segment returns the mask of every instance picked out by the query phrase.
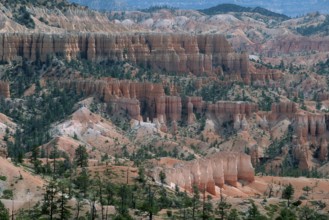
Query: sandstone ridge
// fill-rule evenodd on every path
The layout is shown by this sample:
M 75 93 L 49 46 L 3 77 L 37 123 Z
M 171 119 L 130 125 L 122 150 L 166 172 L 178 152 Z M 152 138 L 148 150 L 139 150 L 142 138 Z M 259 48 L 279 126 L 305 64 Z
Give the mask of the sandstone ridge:
M 21 33 L 9 33 L 7 34 L 0 34 L 0 61 L 9 62 L 20 57 L 32 61 L 38 61 L 45 62 L 48 56 L 53 55 L 62 56 L 68 60 L 80 58 L 95 62 L 108 61 L 127 61 L 144 67 L 171 72 L 182 73 L 191 73 L 195 75 L 207 74 L 224 75 L 229 75 L 230 78 L 246 81 L 250 80 L 248 72 L 248 59 L 246 54 L 239 54 L 234 52 L 225 37 L 219 34 L 209 35 L 169 34 L 119 34 L 115 35 L 101 34 L 51 34 L 37 33 L 33 34 Z
M 178 186 L 190 192 L 195 184 L 201 191 L 205 190 L 212 195 L 217 195 L 216 186 L 222 188 L 226 183 L 237 188 L 239 179 L 240 181 L 254 182 L 254 169 L 252 166 L 250 156 L 245 154 L 233 152 L 219 152 L 210 157 L 203 159 L 197 159 L 193 161 L 175 164 L 172 168 L 166 168 L 156 167 L 154 174 L 154 178 L 159 182 L 159 174 L 162 170 L 166 175 L 166 183 L 171 186 Z
M 165 123 L 169 121 L 180 121 L 183 115 L 187 115 L 189 124 L 193 124 L 195 116 L 194 113 L 199 113 L 204 112 L 223 122 L 233 120 L 238 116 L 242 119 L 249 118 L 254 113 L 258 111 L 258 107 L 257 104 L 246 102 L 219 101 L 214 104 L 208 103 L 202 100 L 202 97 L 188 97 L 184 100 L 178 96 L 169 96 L 165 94 L 163 85 L 154 83 L 142 82 L 134 82 L 126 80 L 117 80 L 110 78 L 105 78 L 101 80 L 65 80 L 58 82 L 60 87 L 67 89 L 75 89 L 77 93 L 89 96 L 97 96 L 112 106 L 112 110 L 115 111 L 124 110 L 133 119 L 141 121 L 142 119 L 144 121 L 157 119 L 161 123 Z

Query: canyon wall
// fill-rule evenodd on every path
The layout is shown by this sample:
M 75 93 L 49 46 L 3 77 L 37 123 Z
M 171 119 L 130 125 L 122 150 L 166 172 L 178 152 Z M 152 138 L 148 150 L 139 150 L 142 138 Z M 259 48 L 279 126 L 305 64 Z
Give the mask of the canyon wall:
M 196 114 L 205 113 L 208 119 L 214 120 L 218 126 L 228 126 L 237 131 L 248 131 L 251 126 L 249 125 L 251 118 L 257 118 L 258 126 L 262 129 L 268 131 L 273 132 L 272 128 L 276 127 L 283 120 L 289 120 L 291 127 L 292 136 L 294 140 L 292 144 L 294 157 L 298 160 L 301 169 L 310 169 L 312 165 L 311 159 L 316 151 L 317 157 L 320 161 L 327 161 L 328 157 L 328 146 L 329 116 L 324 114 L 317 114 L 300 110 L 295 102 L 287 101 L 282 101 L 278 103 L 273 103 L 271 111 L 267 112 L 262 112 L 258 110 L 258 104 L 239 101 L 219 101 L 215 103 L 209 103 L 203 100 L 202 97 L 188 97 L 182 98 L 178 96 L 169 96 L 165 94 L 163 85 L 154 83 L 142 82 L 136 82 L 125 80 L 119 80 L 111 78 L 104 78 L 100 80 L 65 80 L 57 82 L 59 87 L 76 90 L 77 93 L 99 98 L 109 105 L 112 113 L 123 111 L 131 118 L 140 121 L 151 121 L 161 124 L 161 131 L 168 132 L 167 126 L 171 124 L 174 130 L 177 130 L 177 121 L 186 120 L 187 124 L 192 124 L 196 122 Z
M 288 119 L 291 123 L 292 133 L 292 151 L 294 158 L 298 161 L 298 165 L 301 170 L 310 170 L 313 166 L 313 158 L 316 157 L 319 161 L 324 162 L 328 160 L 328 132 L 329 118 L 326 114 L 316 113 L 312 113 L 307 111 L 303 111 L 299 110 L 297 104 L 293 102 L 287 101 L 272 104 L 272 110 L 267 114 L 269 121 L 269 123 L 275 125 L 279 121 L 284 119 Z
M 176 164 L 171 168 L 163 168 L 159 167 L 155 168 L 154 177 L 159 182 L 159 174 L 162 170 L 166 175 L 166 183 L 171 186 L 176 185 L 186 190 L 191 192 L 194 185 L 198 187 L 201 192 L 205 190 L 212 195 L 217 195 L 216 187 L 223 187 L 226 183 L 237 188 L 239 180 L 250 182 L 254 182 L 254 169 L 252 166 L 250 156 L 245 154 L 233 152 L 219 152 L 210 157 L 202 159 L 197 159 L 192 161 Z
M 239 54 L 234 52 L 225 37 L 217 34 L 207 35 L 171 34 L 119 34 L 115 35 L 101 34 L 53 34 L 37 33 L 33 34 L 23 33 L 9 33 L 7 34 L 0 34 L 0 61 L 10 62 L 18 57 L 22 57 L 28 60 L 33 61 L 39 60 L 43 62 L 47 61 L 47 56 L 52 55 L 63 56 L 68 60 L 82 58 L 95 62 L 108 61 L 127 61 L 147 68 L 151 68 L 155 70 L 164 70 L 169 72 L 184 73 L 191 73 L 195 75 L 209 74 L 222 75 L 226 75 L 231 79 L 249 82 L 250 78 L 248 71 L 248 58 L 246 54 Z
M 165 95 L 164 88 L 162 84 L 143 82 L 136 82 L 125 80 L 118 80 L 110 78 L 104 78 L 101 80 L 64 80 L 57 82 L 59 87 L 67 89 L 73 89 L 79 94 L 83 94 L 87 96 L 95 96 L 112 106 L 113 111 L 124 110 L 133 119 L 146 121 L 148 117 L 152 121 L 157 118 L 162 122 L 175 121 L 179 121 L 186 115 L 189 124 L 193 124 L 196 118 L 194 113 L 200 113 L 205 112 L 222 123 L 239 118 L 241 121 L 241 128 L 245 128 L 248 126 L 246 120 L 254 113 L 258 111 L 258 107 L 256 103 L 242 102 L 219 101 L 214 104 L 208 103 L 202 100 L 202 97 L 187 97 L 183 100 L 178 96 L 171 96 Z
M 133 119 L 146 121 L 148 119 L 152 120 L 157 119 L 165 122 L 170 121 L 178 121 L 181 119 L 182 109 L 182 102 L 180 97 L 176 96 L 165 96 L 164 89 L 162 84 L 134 82 L 125 80 L 122 81 L 109 78 L 99 80 L 77 80 L 59 81 L 58 83 L 60 87 L 67 89 L 75 89 L 78 94 L 83 94 L 89 96 L 93 95 L 103 100 L 110 105 L 113 111 L 123 110 Z

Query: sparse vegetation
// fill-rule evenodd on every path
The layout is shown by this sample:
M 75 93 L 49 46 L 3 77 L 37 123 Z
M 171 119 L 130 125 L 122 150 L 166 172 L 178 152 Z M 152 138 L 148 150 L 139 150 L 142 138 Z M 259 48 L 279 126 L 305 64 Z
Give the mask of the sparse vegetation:
M 14 16 L 16 22 L 20 24 L 25 26 L 30 29 L 34 29 L 35 27 L 35 23 L 32 18 L 30 13 L 28 11 L 26 7 L 27 6 L 21 6 Z
M 308 36 L 313 35 L 320 34 L 324 36 L 328 35 L 329 33 L 329 15 L 327 15 L 325 20 L 320 24 L 316 25 L 305 26 L 297 28 L 297 32 L 301 34 L 301 35 Z

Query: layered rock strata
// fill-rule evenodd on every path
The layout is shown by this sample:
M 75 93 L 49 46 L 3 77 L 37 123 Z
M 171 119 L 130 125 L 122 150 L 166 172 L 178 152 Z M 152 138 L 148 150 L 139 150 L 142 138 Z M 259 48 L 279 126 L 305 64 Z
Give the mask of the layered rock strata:
M 238 114 L 241 119 L 241 128 L 245 130 L 248 126 L 246 119 L 250 117 L 252 113 L 258 112 L 258 108 L 257 104 L 242 102 L 220 101 L 214 104 L 207 103 L 201 99 L 203 97 L 189 97 L 185 100 L 183 100 L 178 96 L 169 96 L 165 95 L 163 84 L 145 83 L 126 81 L 121 81 L 107 78 L 100 80 L 71 80 L 58 82 L 59 86 L 68 89 L 75 89 L 77 93 L 81 94 L 97 96 L 112 106 L 112 110 L 124 110 L 132 118 L 138 120 L 142 120 L 142 116 L 144 121 L 148 118 L 153 121 L 155 119 L 161 119 L 165 123 L 169 121 L 179 121 L 182 119 L 182 115 L 187 115 L 188 124 L 191 124 L 195 122 L 195 113 L 200 113 L 204 112 L 213 116 L 219 121 L 223 123 L 235 119 Z
M 63 87 L 67 89 L 75 89 L 78 94 L 94 95 L 102 99 L 107 103 L 111 105 L 113 111 L 124 110 L 133 119 L 146 121 L 147 117 L 151 120 L 158 119 L 165 122 L 168 121 L 178 121 L 181 119 L 182 109 L 182 102 L 180 97 L 176 96 L 166 96 L 162 84 L 144 83 L 126 81 L 122 81 L 110 79 L 105 79 L 96 81 L 88 80 L 82 80 L 62 81 L 58 82 L 60 87 Z
M 10 86 L 9 82 L 1 81 L 0 82 L 0 96 L 6 98 L 10 98 Z
M 247 120 L 252 114 L 258 112 L 258 105 L 253 103 L 238 101 L 239 102 L 227 101 L 219 101 L 214 104 L 211 103 L 207 103 L 206 111 L 211 117 L 216 119 L 219 124 L 222 125 L 225 123 L 229 122 L 233 122 L 233 127 L 237 130 L 247 130 L 249 126 Z
M 273 121 L 273 120 L 277 120 L 279 117 L 283 116 L 285 117 L 292 118 L 296 115 L 297 111 L 297 107 L 296 103 L 292 102 L 282 102 L 278 103 L 273 103 L 271 107 L 271 114 L 269 115 L 269 119 Z
M 171 168 L 164 168 L 159 167 L 155 169 L 154 178 L 159 182 L 159 174 L 161 171 L 165 172 L 167 184 L 171 186 L 178 186 L 188 191 L 192 191 L 194 185 L 198 187 L 200 191 L 206 190 L 209 194 L 215 195 L 217 194 L 216 187 L 223 187 L 226 183 L 237 188 L 239 180 L 250 182 L 254 182 L 254 169 L 252 166 L 250 156 L 245 154 L 233 152 L 221 152 L 213 155 L 213 156 L 188 162 L 184 162 L 176 164 Z
M 32 61 L 38 60 L 45 62 L 48 56 L 53 55 L 62 56 L 69 60 L 73 59 L 82 58 L 95 62 L 106 61 L 127 61 L 137 64 L 146 68 L 151 68 L 157 70 L 164 70 L 169 72 L 186 73 L 191 73 L 196 75 L 207 74 L 225 75 L 235 80 L 250 81 L 250 77 L 248 71 L 248 58 L 246 54 L 241 54 L 235 53 L 226 39 L 221 35 L 200 35 L 178 34 L 138 34 L 122 35 L 92 34 L 53 34 L 37 33 L 33 34 L 23 33 L 8 33 L 4 34 L 0 34 L 0 61 L 4 61 L 9 62 L 19 57 Z
M 325 115 L 315 114 L 297 114 L 296 117 L 296 133 L 298 138 L 306 142 L 309 141 L 313 142 L 317 139 L 322 137 L 325 133 L 327 130 L 326 120 Z

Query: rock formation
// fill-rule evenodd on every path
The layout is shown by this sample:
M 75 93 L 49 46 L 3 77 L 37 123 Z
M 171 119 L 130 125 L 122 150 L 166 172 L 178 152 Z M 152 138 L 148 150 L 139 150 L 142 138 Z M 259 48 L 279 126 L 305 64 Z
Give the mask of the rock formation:
M 131 118 L 138 120 L 142 120 L 142 115 L 145 122 L 147 117 L 151 120 L 158 119 L 165 123 L 168 121 L 177 121 L 181 120 L 182 108 L 182 102 L 180 97 L 176 96 L 166 96 L 162 84 L 146 83 L 142 83 L 127 81 L 121 81 L 109 78 L 107 79 L 92 81 L 94 80 L 78 80 L 62 81 L 58 82 L 61 87 L 68 89 L 76 89 L 76 93 L 88 95 L 94 95 L 102 99 L 107 103 L 110 104 L 113 111 L 125 110 Z
M 0 82 L 0 96 L 6 98 L 10 98 L 10 87 L 9 82 L 1 81 Z
M 0 61 L 10 62 L 18 57 L 22 57 L 29 60 L 34 61 L 38 60 L 45 62 L 49 55 L 59 55 L 69 59 L 83 58 L 94 62 L 107 61 L 127 61 L 137 64 L 146 68 L 151 68 L 157 70 L 164 70 L 169 72 L 186 73 L 191 73 L 197 75 L 206 74 L 226 75 L 230 78 L 247 82 L 251 80 L 248 71 L 248 58 L 246 54 L 238 54 L 234 52 L 226 39 L 221 35 L 216 34 L 212 35 L 167 34 L 127 34 L 123 35 L 91 34 L 46 34 L 42 33 L 32 34 L 22 34 L 13 33 L 9 34 L 0 34 Z
M 300 53 L 303 51 L 314 51 L 325 52 L 329 50 L 329 47 L 328 40 L 324 38 L 317 38 L 299 37 L 295 37 L 291 36 L 293 37 L 282 37 L 282 39 L 278 39 L 272 40 L 268 42 L 265 44 L 255 44 L 250 47 L 248 51 L 253 51 L 261 53 L 269 57 L 275 56 L 283 54 Z
M 248 126 L 246 119 L 250 117 L 252 113 L 254 113 L 258 111 L 258 105 L 253 103 L 238 101 L 240 102 L 226 101 L 219 101 L 214 104 L 208 103 L 207 106 L 207 113 L 211 115 L 212 117 L 217 119 L 217 121 L 221 123 L 233 121 L 235 129 L 237 130 L 241 129 L 246 130 Z
M 296 133 L 298 138 L 306 141 L 309 140 L 309 136 L 311 137 L 315 137 L 320 138 L 324 135 L 327 129 L 325 115 L 309 114 L 311 113 L 307 114 L 297 114 L 296 117 Z
M 318 150 L 318 159 L 321 161 L 327 161 L 328 157 L 328 143 L 326 137 L 327 129 L 326 116 L 321 114 L 301 113 L 295 114 L 295 122 L 294 129 L 296 141 L 294 141 L 295 148 L 294 149 L 294 155 L 299 162 L 299 168 L 305 170 L 309 170 L 312 166 L 311 159 L 313 154 Z M 309 147 L 312 146 L 312 148 Z
M 202 100 L 202 97 L 186 97 L 185 101 L 178 96 L 166 96 L 164 92 L 164 88 L 162 84 L 150 83 L 142 83 L 123 80 L 122 81 L 109 78 L 105 78 L 101 80 L 70 80 L 58 82 L 60 87 L 68 89 L 75 89 L 77 93 L 89 96 L 93 95 L 103 100 L 110 105 L 112 110 L 116 112 L 123 109 L 132 119 L 145 121 L 148 117 L 152 122 L 154 119 L 161 120 L 165 124 L 170 121 L 178 121 L 182 120 L 182 115 L 186 115 L 188 124 L 193 124 L 196 119 L 195 113 L 200 113 L 204 112 L 211 115 L 221 123 L 240 118 L 236 130 L 248 130 L 249 126 L 247 120 L 252 114 L 258 111 L 257 104 L 246 102 L 220 101 L 214 104 L 208 103 Z
M 270 120 L 276 120 L 280 117 L 282 116 L 290 118 L 294 117 L 297 112 L 297 107 L 296 103 L 292 102 L 281 102 L 279 103 L 273 103 L 271 107 L 271 113 L 269 117 Z
M 221 152 L 213 155 L 213 156 L 203 159 L 197 159 L 193 161 L 176 164 L 171 168 L 166 168 L 156 167 L 154 173 L 154 178 L 159 182 L 159 174 L 161 170 L 166 174 L 166 183 L 171 186 L 176 185 L 190 192 L 195 184 L 201 191 L 205 190 L 212 195 L 217 195 L 216 187 L 223 187 L 225 183 L 236 187 L 239 180 L 250 182 L 254 182 L 254 170 L 252 166 L 250 156 L 245 154 L 232 152 Z
M 211 113 L 215 115 L 231 115 L 244 114 L 248 116 L 249 116 L 253 113 L 258 111 L 258 105 L 252 103 L 240 101 L 236 102 L 232 101 L 219 101 L 214 104 L 208 104 L 207 108 L 210 112 Z
M 326 139 L 324 137 L 321 141 L 319 153 L 319 157 L 320 161 L 322 161 L 323 162 L 328 160 L 328 143 Z

